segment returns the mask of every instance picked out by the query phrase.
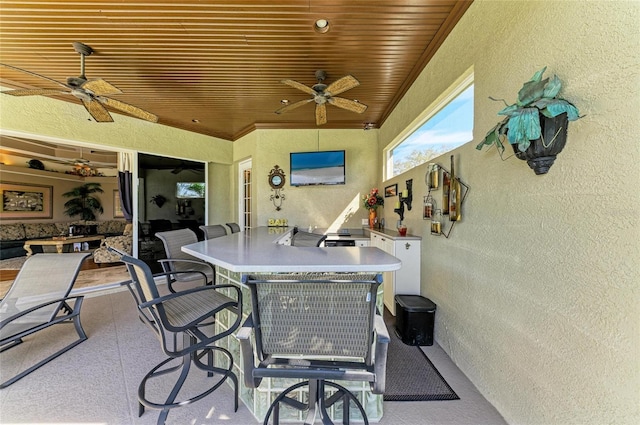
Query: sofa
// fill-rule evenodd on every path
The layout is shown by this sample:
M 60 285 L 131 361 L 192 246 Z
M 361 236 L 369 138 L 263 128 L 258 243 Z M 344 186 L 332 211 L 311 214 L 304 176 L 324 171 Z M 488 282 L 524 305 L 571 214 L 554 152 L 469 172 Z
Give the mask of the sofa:
M 106 237 L 106 238 L 102 240 L 100 247 L 95 250 L 93 254 L 93 259 L 94 263 L 98 264 L 113 263 L 120 262 L 120 256 L 117 254 L 109 251 L 109 247 L 113 247 L 119 251 L 132 256 L 133 228 L 132 223 L 127 223 L 124 229 L 122 235 Z
M 0 259 L 5 259 L 25 256 L 26 252 L 23 247 L 25 241 L 29 240 L 50 238 L 54 236 L 68 235 L 70 226 L 74 226 L 83 233 L 100 234 L 107 237 L 112 236 L 122 235 L 127 223 L 125 220 L 107 220 L 105 221 L 70 221 L 50 223 L 30 223 L 30 222 L 6 224 L 0 224 Z M 32 246 L 34 253 L 43 252 L 43 247 L 37 246 Z M 55 249 L 55 247 L 44 247 L 45 249 L 50 248 Z

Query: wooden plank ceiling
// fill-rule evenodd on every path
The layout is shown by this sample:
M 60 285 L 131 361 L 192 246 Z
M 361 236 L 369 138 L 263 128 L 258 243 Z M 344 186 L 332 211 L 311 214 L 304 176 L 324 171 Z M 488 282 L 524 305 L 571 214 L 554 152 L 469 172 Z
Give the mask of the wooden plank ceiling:
M 350 73 L 362 84 L 339 95 L 366 104 L 369 108 L 361 114 L 341 109 L 332 105 L 327 106 L 327 123 L 321 128 L 363 128 L 367 122 L 380 126 L 470 5 L 470 1 L 442 0 L 272 0 L 156 2 L 148 0 L 126 1 L 8 1 L 0 0 L 0 62 L 27 70 L 61 82 L 80 73 L 80 57 L 74 50 L 71 42 L 79 41 L 92 47 L 95 52 L 86 58 L 86 77 L 105 80 L 122 90 L 123 94 L 110 96 L 156 114 L 162 124 L 233 141 L 257 128 L 316 128 L 313 102 L 279 115 L 275 113 L 284 98 L 293 103 L 311 96 L 282 83 L 281 79 L 292 79 L 309 86 L 316 84 L 314 72 L 320 69 L 327 71 L 327 85 Z M 6 88 L 61 88 L 46 80 L 0 66 L 0 83 Z M 323 35 L 313 29 L 316 19 L 327 19 L 331 28 Z M 72 95 L 60 95 L 60 99 L 77 102 Z M 90 119 L 89 114 L 83 111 L 77 119 Z

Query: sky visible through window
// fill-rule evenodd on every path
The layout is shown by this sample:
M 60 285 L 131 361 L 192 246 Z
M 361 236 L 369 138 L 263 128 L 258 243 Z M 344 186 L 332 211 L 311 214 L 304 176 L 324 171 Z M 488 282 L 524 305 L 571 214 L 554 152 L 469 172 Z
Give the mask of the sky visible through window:
M 470 141 L 473 139 L 473 113 L 474 85 L 472 84 L 426 122 L 399 145 L 391 151 L 393 162 L 393 176 L 400 174 L 412 168 L 428 161 Z

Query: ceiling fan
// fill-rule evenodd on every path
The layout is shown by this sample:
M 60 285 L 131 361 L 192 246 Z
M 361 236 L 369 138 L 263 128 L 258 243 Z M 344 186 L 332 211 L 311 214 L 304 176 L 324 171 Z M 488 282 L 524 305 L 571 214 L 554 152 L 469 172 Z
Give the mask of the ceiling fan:
M 80 148 L 80 156 L 67 160 L 60 160 L 61 163 L 65 163 L 70 165 L 79 166 L 91 166 L 96 164 L 96 162 L 84 158 L 84 152 L 83 148 Z M 90 153 L 92 153 L 91 150 Z
M 280 114 L 297 108 L 313 101 L 316 105 L 315 111 L 316 123 L 319 127 L 327 122 L 326 107 L 327 103 L 340 108 L 359 113 L 363 113 L 367 109 L 367 105 L 361 103 L 355 100 L 351 100 L 335 96 L 360 85 L 359 81 L 354 77 L 350 75 L 345 76 L 328 85 L 322 83 L 326 78 L 326 72 L 322 70 L 315 71 L 315 76 L 318 82 L 311 87 L 290 79 L 281 80 L 282 83 L 288 85 L 311 95 L 311 98 L 299 101 L 285 106 L 277 110 L 276 113 Z
M 173 169 L 171 171 L 172 174 L 178 174 L 186 170 L 195 173 L 199 173 L 204 172 L 204 169 L 196 168 L 194 168 L 190 166 L 183 161 Z
M 0 63 L 0 65 L 37 77 L 50 81 L 68 90 L 50 89 L 21 89 L 6 91 L 2 93 L 14 96 L 51 95 L 70 94 L 79 99 L 96 122 L 114 122 L 105 105 L 124 112 L 134 117 L 152 122 L 158 122 L 157 116 L 140 108 L 105 96 L 123 93 L 119 89 L 102 79 L 87 79 L 85 75 L 85 57 L 94 53 L 92 48 L 80 42 L 74 42 L 73 46 L 76 52 L 81 55 L 81 75 L 77 77 L 69 77 L 65 83 L 10 65 Z
M 66 165 L 71 166 L 77 168 L 94 169 L 101 168 L 115 168 L 116 164 L 88 159 L 84 157 L 84 149 L 80 147 L 79 152 L 80 153 L 79 157 L 61 158 L 60 157 L 54 158 L 44 158 L 48 161 L 62 165 Z M 89 149 L 89 154 L 93 154 L 95 152 Z

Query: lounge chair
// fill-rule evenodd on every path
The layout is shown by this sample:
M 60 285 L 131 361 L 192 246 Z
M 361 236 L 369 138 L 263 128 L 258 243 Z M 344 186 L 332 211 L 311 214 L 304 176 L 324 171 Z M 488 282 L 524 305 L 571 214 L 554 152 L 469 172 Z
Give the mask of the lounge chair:
M 73 323 L 79 338 L 39 362 L 0 384 L 0 388 L 7 387 L 87 339 L 80 322 L 80 312 L 83 296 L 70 297 L 69 295 L 83 262 L 92 253 L 45 254 L 32 255 L 26 260 L 5 297 L 0 302 L 0 353 L 22 343 L 23 339 L 53 325 L 64 323 Z

